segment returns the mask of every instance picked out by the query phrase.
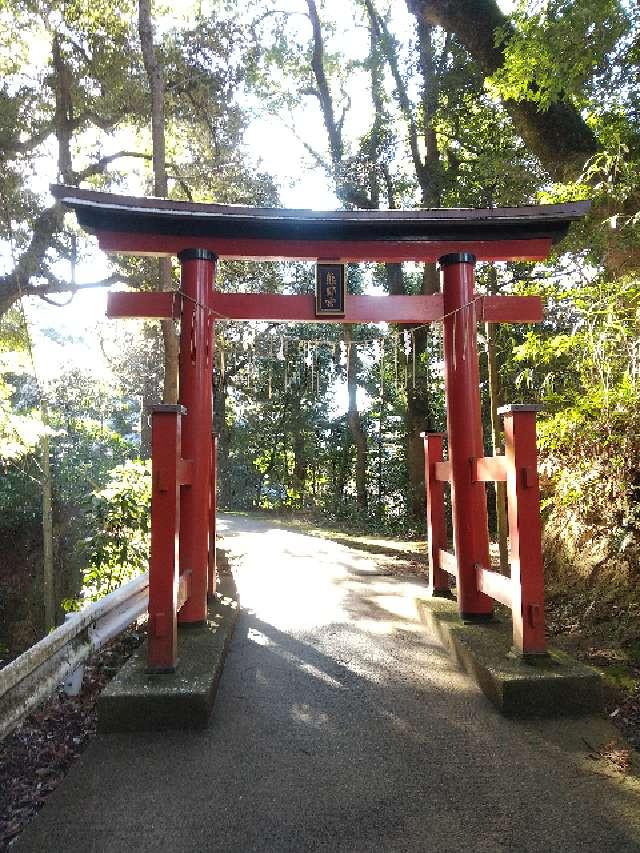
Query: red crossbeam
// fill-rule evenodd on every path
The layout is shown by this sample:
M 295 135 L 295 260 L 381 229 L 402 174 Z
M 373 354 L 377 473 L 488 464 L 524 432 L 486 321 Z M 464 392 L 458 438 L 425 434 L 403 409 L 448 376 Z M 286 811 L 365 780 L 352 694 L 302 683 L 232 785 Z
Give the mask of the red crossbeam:
M 326 316 L 318 318 L 315 312 L 315 299 L 313 295 L 300 295 L 225 293 L 214 291 L 210 300 L 210 307 L 218 317 L 239 320 L 346 322 L 350 323 L 383 322 L 422 324 L 441 320 L 444 314 L 442 293 L 425 296 L 388 295 L 381 297 L 366 295 L 346 295 L 345 317 L 333 318 Z M 133 292 L 116 291 L 108 294 L 107 316 L 113 319 L 136 318 L 152 319 L 178 317 L 180 312 L 180 299 L 177 293 Z M 478 301 L 477 319 L 492 322 L 539 322 L 542 318 L 542 303 L 539 297 L 504 296 L 500 297 L 484 297 Z
M 398 323 L 428 323 L 439 319 L 443 313 L 441 293 L 427 296 L 394 296 L 346 295 L 344 317 L 316 316 L 315 297 L 310 295 L 245 294 L 214 292 L 210 307 L 222 317 L 238 320 L 306 321 L 361 323 L 391 322 Z
M 180 303 L 177 292 L 136 292 L 114 291 L 108 294 L 107 305 L 107 317 L 113 319 L 131 318 L 152 319 L 179 317 Z
M 499 482 L 506 481 L 507 477 L 506 460 L 504 456 L 497 456 L 493 457 L 482 457 L 471 460 L 472 468 L 472 482 Z
M 512 607 L 512 583 L 511 578 L 489 570 L 481 566 L 476 567 L 478 589 L 486 595 L 510 608 Z
M 451 466 L 449 461 L 440 461 L 436 462 L 434 467 L 436 480 L 440 482 L 449 482 L 451 478 Z
M 541 298 L 537 296 L 519 296 L 510 295 L 506 296 L 484 296 L 480 301 L 479 319 L 491 323 L 536 323 L 543 321 L 543 306 Z
M 191 592 L 191 571 L 187 569 L 179 578 L 177 597 L 176 612 L 179 612 L 185 602 L 189 599 Z
M 505 457 L 499 456 L 494 457 L 481 457 L 470 460 L 472 471 L 472 482 L 476 483 L 481 482 L 493 482 L 506 481 L 507 477 L 506 462 Z M 440 461 L 434 463 L 435 479 L 440 482 L 449 482 L 451 479 L 451 466 L 449 461 Z
M 346 240 L 313 240 L 229 238 L 170 234 L 166 235 L 129 232 L 101 231 L 97 234 L 100 247 L 103 251 L 137 255 L 170 256 L 194 246 L 210 250 L 222 259 L 283 260 L 339 260 L 343 262 L 394 262 L 411 261 L 432 263 L 448 253 L 466 252 L 474 254 L 478 261 L 533 260 L 545 260 L 550 253 L 552 241 L 550 237 L 528 239 L 480 240 L 436 240 L 430 241 L 392 240 L 352 241 Z
M 457 577 L 457 561 L 455 555 L 448 551 L 441 549 L 439 551 L 439 565 L 441 569 L 454 577 Z

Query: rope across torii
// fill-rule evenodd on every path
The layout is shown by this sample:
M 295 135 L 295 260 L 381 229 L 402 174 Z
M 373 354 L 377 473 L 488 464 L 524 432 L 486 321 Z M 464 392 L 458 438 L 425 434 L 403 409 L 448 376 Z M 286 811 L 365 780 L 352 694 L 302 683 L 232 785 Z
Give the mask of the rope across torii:
M 108 307 L 109 317 L 180 318 L 180 406 L 156 406 L 153 417 L 152 444 L 153 481 L 149 616 L 149 668 L 156 671 L 175 669 L 177 622 L 202 622 L 207 617 L 207 594 L 215 594 L 215 450 L 212 441 L 212 399 L 213 327 L 216 319 L 364 323 L 443 323 L 448 433 L 448 461 L 442 459 L 442 437 L 425 436 L 430 552 L 430 586 L 434 595 L 448 590 L 447 572 L 456 576 L 459 610 L 466 619 L 490 618 L 494 598 L 512 607 L 514 647 L 523 655 L 545 651 L 538 481 L 535 468 L 535 407 L 508 407 L 505 413 L 506 457 L 484 458 L 476 322 L 541 322 L 543 305 L 538 297 L 478 296 L 474 291 L 475 261 L 545 260 L 553 243 L 564 237 L 570 224 L 588 214 L 589 202 L 482 210 L 313 211 L 241 207 L 122 196 L 54 185 L 52 194 L 75 213 L 80 226 L 97 237 L 103 251 L 156 256 L 177 255 L 182 268 L 179 293 L 110 293 Z M 427 296 L 345 296 L 343 316 L 317 316 L 315 296 L 221 293 L 214 288 L 216 262 L 220 259 L 298 259 L 335 262 L 439 262 L 442 273 L 442 292 Z M 512 579 L 490 571 L 485 481 L 508 480 Z M 442 482 L 451 482 L 455 555 L 447 552 Z

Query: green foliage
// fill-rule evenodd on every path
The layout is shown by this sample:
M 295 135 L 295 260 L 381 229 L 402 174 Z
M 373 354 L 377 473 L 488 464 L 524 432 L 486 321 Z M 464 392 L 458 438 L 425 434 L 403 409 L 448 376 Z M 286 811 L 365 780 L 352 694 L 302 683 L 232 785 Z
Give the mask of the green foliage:
M 75 370 L 62 376 L 49 390 L 47 405 L 53 500 L 53 518 L 56 537 L 57 571 L 60 594 L 78 593 L 78 543 L 84 536 L 93 535 L 95 519 L 86 511 L 92 507 L 92 492 L 100 492 L 111 476 L 111 471 L 135 454 L 131 407 L 129 401 L 121 397 L 117 389 L 97 381 L 90 375 Z M 42 539 L 42 473 L 40 447 L 23 445 L 20 453 L 9 458 L 6 454 L 0 463 L 0 542 L 17 540 L 24 543 L 24 557 L 21 552 L 17 559 L 33 560 L 32 552 L 38 555 Z M 35 409 L 38 393 L 29 372 L 12 376 L 13 390 L 9 401 L 12 423 L 20 417 L 41 426 L 40 411 Z
M 82 601 L 96 601 L 147 569 L 148 561 L 150 525 L 151 485 L 151 471 L 149 462 L 132 461 L 114 468 L 105 487 L 93 494 L 86 518 L 88 528 L 93 532 L 85 543 L 87 562 L 83 577 L 83 589 L 81 599 L 66 602 L 66 609 L 77 609 Z
M 131 458 L 136 453 L 134 432 L 137 413 L 130 399 L 123 396 L 118 388 L 96 380 L 88 373 L 75 370 L 64 375 L 51 388 L 49 394 L 49 423 L 53 433 L 51 444 L 52 465 L 55 471 L 57 497 L 63 504 L 80 506 L 96 488 L 100 488 L 113 468 Z
M 510 118 L 498 100 L 488 95 L 483 86 L 483 80 L 476 70 L 470 68 L 467 53 L 453 42 L 451 60 L 439 83 L 439 100 L 435 120 L 435 125 L 442 157 L 447 166 L 448 179 L 443 186 L 443 206 L 506 206 L 525 203 L 544 180 L 543 173 L 521 139 L 514 133 Z
M 630 23 L 622 3 L 617 0 L 546 0 L 539 2 L 524 1 L 512 20 L 516 32 L 509 27 L 497 35 L 497 41 L 505 43 L 505 63 L 491 78 L 491 83 L 502 98 L 520 101 L 533 101 L 544 109 L 556 101 L 579 97 L 582 101 L 586 86 L 596 74 L 604 70 L 614 48 L 622 36 L 628 31 Z
M 580 404 L 583 409 L 589 399 L 593 407 L 607 412 L 622 405 L 632 405 L 636 394 L 640 367 L 638 345 L 640 330 L 640 283 L 634 275 L 612 281 L 602 274 L 592 282 L 546 288 L 548 300 L 555 300 L 556 328 L 543 328 L 538 331 L 528 331 L 523 342 L 513 348 L 516 385 L 525 383 L 532 397 L 540 396 L 552 403 L 554 410 Z
M 553 568 L 555 572 L 569 570 L 570 577 L 582 576 L 590 580 L 613 579 L 620 586 L 637 584 L 640 562 L 640 485 L 637 462 L 640 452 L 640 405 L 637 392 L 631 406 L 628 392 L 623 390 L 613 409 L 598 408 L 598 400 L 593 398 L 557 414 L 544 423 L 540 436 L 543 468 L 553 489 L 546 503 L 548 534 L 556 540 L 549 553 L 555 556 Z
M 5 315 L 0 323 L 0 465 L 14 464 L 19 460 L 35 450 L 44 428 L 39 413 L 32 405 L 17 411 L 14 401 L 19 388 L 30 371 L 30 362 L 25 340 L 23 319 L 19 311 L 14 309 Z
M 633 582 L 640 569 L 640 485 L 637 462 L 640 452 L 640 281 L 632 276 L 612 281 L 602 274 L 587 284 L 576 281 L 569 287 L 546 288 L 555 301 L 555 326 L 528 332 L 515 347 L 512 380 L 517 388 L 527 387 L 526 399 L 540 399 L 548 411 L 538 427 L 549 543 L 548 552 L 552 573 L 562 571 L 587 578 L 616 577 L 618 583 Z M 562 313 L 570 324 L 563 327 Z

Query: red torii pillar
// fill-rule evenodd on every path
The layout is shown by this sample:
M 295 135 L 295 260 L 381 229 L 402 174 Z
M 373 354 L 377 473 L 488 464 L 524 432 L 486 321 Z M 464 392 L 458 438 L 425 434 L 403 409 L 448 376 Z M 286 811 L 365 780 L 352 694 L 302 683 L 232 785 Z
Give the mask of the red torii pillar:
M 486 619 L 491 617 L 493 607 L 492 599 L 477 589 L 476 566 L 490 566 L 486 497 L 484 482 L 473 482 L 471 460 L 484 456 L 477 342 L 477 320 L 474 287 L 476 257 L 468 253 L 451 253 L 440 258 L 444 314 L 443 328 L 449 460 L 451 468 L 451 500 L 457 572 L 458 606 L 462 618 Z
M 110 293 L 107 313 L 109 317 L 180 318 L 179 406 L 158 405 L 153 409 L 153 475 L 150 568 L 150 589 L 149 670 L 155 672 L 174 671 L 177 659 L 177 623 L 198 624 L 207 620 L 207 597 L 216 592 L 215 552 L 215 506 L 216 460 L 213 434 L 213 409 L 212 380 L 214 341 L 213 300 L 217 256 L 208 249 L 188 248 L 178 253 L 181 270 L 181 286 L 179 292 L 127 293 Z
M 210 516 L 210 488 L 215 479 L 213 468 L 216 460 L 211 451 L 211 441 L 213 421 L 212 406 L 212 372 L 214 337 L 214 325 L 210 308 L 214 284 L 217 257 L 211 250 L 194 248 L 181 251 L 178 255 L 181 266 L 182 313 L 180 335 L 179 401 L 188 411 L 182 422 L 182 456 L 191 462 L 192 470 L 191 484 L 181 489 L 180 524 L 180 564 L 182 573 L 190 573 L 187 598 L 178 615 L 179 623 L 201 623 L 207 619 L 207 593 L 215 594 L 215 576 L 209 582 L 209 537 L 216 535 Z M 215 541 L 212 545 L 215 554 Z

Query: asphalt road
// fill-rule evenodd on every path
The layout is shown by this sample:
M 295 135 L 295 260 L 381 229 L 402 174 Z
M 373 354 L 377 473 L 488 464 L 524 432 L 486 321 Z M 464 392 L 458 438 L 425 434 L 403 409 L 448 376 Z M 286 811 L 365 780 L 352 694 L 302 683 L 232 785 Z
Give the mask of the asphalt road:
M 537 851 L 549 853 L 640 851 L 640 808 L 633 784 L 613 781 L 589 771 L 539 730 L 502 719 L 476 687 L 452 665 L 415 617 L 413 580 L 375 574 L 385 568 L 375 557 L 254 520 L 225 516 L 219 523 L 240 589 L 242 612 L 219 689 L 211 725 L 206 732 L 99 736 L 16 845 L 16 851 L 100 851 L 171 851 L 189 853 L 197 851 L 292 851 L 430 851 Z

